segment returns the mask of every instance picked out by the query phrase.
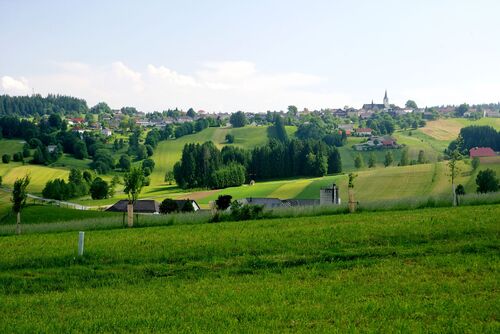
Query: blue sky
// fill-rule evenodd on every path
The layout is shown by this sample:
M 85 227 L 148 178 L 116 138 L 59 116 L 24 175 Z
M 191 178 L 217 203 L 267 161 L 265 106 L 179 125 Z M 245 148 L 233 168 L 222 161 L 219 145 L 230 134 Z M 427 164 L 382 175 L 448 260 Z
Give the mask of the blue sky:
M 415 99 L 418 105 L 500 102 L 500 1 L 387 1 L 88 1 L 0 1 L 0 92 L 14 95 L 58 93 L 74 95 L 87 99 L 90 105 L 104 100 L 116 108 L 129 104 L 145 111 L 160 110 L 172 107 L 203 109 L 209 111 L 260 111 L 285 109 L 290 104 L 313 109 L 348 105 L 356 107 L 373 99 L 380 103 L 386 88 L 391 102 L 402 105 L 408 99 Z

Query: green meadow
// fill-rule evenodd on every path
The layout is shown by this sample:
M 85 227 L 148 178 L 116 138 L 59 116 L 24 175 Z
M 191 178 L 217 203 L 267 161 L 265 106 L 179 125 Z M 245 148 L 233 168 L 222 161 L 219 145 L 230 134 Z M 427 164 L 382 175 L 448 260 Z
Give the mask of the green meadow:
M 37 332 L 215 332 L 222 333 L 245 332 L 441 332 L 496 333 L 500 330 L 498 277 L 500 273 L 499 224 L 500 204 L 468 207 L 427 209 L 415 211 L 379 212 L 316 217 L 95 231 L 87 231 L 84 257 L 77 257 L 77 232 L 70 232 L 0 237 L 0 332 L 16 333 Z

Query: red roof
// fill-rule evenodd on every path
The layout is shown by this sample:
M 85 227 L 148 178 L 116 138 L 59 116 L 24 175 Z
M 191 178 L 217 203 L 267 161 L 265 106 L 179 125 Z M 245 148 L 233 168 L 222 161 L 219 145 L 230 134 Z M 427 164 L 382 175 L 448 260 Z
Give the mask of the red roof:
M 76 123 L 83 123 L 84 121 L 84 119 L 82 118 L 71 118 L 72 121 Z
M 372 132 L 372 129 L 370 128 L 358 128 L 354 130 L 357 132 Z
M 382 144 L 386 146 L 390 146 L 394 145 L 395 141 L 394 143 L 394 140 L 384 140 L 383 139 Z
M 472 148 L 469 150 L 470 156 L 471 158 L 478 157 L 485 157 L 496 156 L 496 153 L 489 147 L 474 147 L 476 148 Z

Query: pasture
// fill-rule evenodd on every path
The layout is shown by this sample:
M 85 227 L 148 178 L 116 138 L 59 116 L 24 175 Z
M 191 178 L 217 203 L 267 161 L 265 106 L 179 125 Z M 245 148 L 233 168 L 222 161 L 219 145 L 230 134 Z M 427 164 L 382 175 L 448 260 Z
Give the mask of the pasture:
M 35 332 L 140 332 L 165 331 L 182 333 L 201 332 L 395 332 L 498 332 L 499 294 L 497 287 L 500 267 L 498 247 L 500 205 L 434 209 L 239 222 L 98 231 L 89 231 L 86 235 L 86 251 L 83 258 L 76 258 L 77 232 L 0 237 L 0 332 L 18 333 Z

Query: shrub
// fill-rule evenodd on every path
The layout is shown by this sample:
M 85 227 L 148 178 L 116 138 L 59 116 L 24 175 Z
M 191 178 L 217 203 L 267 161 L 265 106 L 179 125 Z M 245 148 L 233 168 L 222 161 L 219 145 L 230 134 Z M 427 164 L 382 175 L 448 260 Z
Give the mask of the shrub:
M 463 185 L 461 184 L 457 185 L 457 186 L 455 190 L 455 193 L 458 195 L 465 195 L 465 189 Z
M 226 210 L 231 204 L 232 195 L 219 195 L 215 203 L 217 210 Z
M 194 208 L 191 200 L 187 199 L 181 209 L 182 212 L 194 212 Z
M 176 212 L 180 211 L 179 210 L 177 203 L 172 199 L 168 198 L 163 200 L 159 207 L 160 213 L 165 214 Z
M 263 218 L 264 214 L 263 213 L 264 207 L 260 205 L 247 205 L 249 204 L 241 205 L 238 201 L 233 201 L 231 205 L 231 211 L 230 215 L 231 219 L 238 221 L 246 220 L 259 219 Z
M 226 142 L 229 143 L 234 143 L 234 135 L 230 134 L 227 134 L 225 137 Z
M 99 177 L 98 177 L 93 180 L 93 181 L 90 187 L 90 192 L 92 199 L 104 199 L 108 197 L 110 189 L 108 183 Z
M 8 164 L 10 162 L 11 158 L 12 157 L 8 154 L 3 154 L 2 157 L 2 162 L 6 164 Z
M 488 169 L 479 172 L 476 178 L 477 190 L 478 193 L 494 192 L 499 190 L 499 180 L 496 176 L 496 172 L 493 170 L 488 168 Z

